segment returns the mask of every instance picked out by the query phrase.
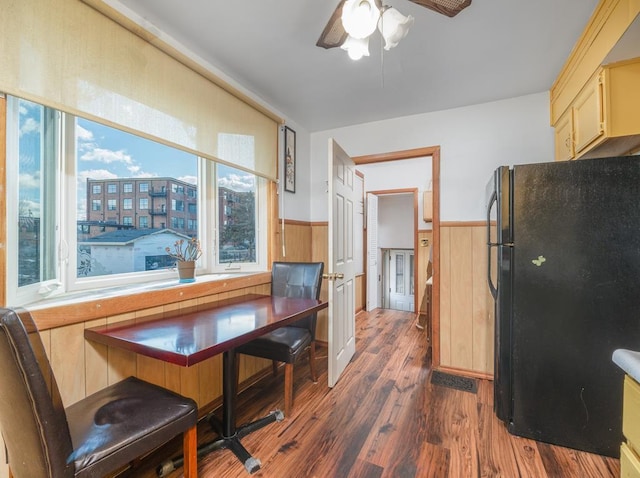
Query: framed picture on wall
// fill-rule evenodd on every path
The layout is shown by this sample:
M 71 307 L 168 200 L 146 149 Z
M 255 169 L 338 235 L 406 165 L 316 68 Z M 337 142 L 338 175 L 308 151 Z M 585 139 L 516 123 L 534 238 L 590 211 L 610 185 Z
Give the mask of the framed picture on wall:
M 285 125 L 284 150 L 284 190 L 295 194 L 296 178 L 296 135 L 295 131 Z

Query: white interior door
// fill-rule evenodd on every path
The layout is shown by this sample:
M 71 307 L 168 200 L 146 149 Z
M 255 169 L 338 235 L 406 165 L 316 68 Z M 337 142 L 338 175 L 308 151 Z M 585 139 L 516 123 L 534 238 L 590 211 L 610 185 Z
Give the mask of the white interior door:
M 414 250 L 389 250 L 389 278 L 388 282 L 389 288 L 389 308 L 399 310 L 413 312 L 415 300 L 414 283 Z
M 378 269 L 378 196 L 374 194 L 368 193 L 367 196 L 367 277 L 366 311 L 370 311 L 380 306 L 379 293 L 379 285 L 380 273 Z
M 333 387 L 355 353 L 355 275 L 354 252 L 354 221 L 355 205 L 358 200 L 355 187 L 355 163 L 333 139 L 329 139 L 329 178 L 328 263 L 329 304 L 328 321 L 328 386 Z

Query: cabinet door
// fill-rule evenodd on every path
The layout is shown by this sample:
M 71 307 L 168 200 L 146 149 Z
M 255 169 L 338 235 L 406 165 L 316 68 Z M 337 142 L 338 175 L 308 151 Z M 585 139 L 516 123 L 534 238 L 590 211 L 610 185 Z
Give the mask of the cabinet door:
M 573 135 L 573 131 L 572 110 L 570 107 L 560 118 L 555 126 L 555 160 L 558 161 L 570 160 L 574 158 Z
M 588 82 L 575 100 L 573 106 L 573 122 L 575 155 L 578 155 L 588 146 L 604 134 L 603 128 L 602 107 L 602 87 L 601 76 L 599 74 Z

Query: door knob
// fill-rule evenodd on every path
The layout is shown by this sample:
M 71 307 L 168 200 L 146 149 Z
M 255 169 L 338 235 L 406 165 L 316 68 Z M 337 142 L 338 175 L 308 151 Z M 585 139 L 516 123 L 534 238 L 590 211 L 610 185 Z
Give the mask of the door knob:
M 344 274 L 342 273 L 324 273 L 322 277 L 325 279 L 332 281 L 338 279 L 342 279 L 344 278 Z

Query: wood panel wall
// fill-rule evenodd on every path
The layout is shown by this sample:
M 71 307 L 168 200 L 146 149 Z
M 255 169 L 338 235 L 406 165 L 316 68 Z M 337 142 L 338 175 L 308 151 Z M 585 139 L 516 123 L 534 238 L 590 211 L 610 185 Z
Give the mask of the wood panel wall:
M 474 375 L 491 377 L 493 372 L 494 311 L 492 298 L 488 289 L 486 276 L 487 266 L 486 232 L 484 223 L 442 223 L 441 228 L 440 269 L 440 316 L 439 331 L 441 368 L 450 368 Z
M 90 394 L 127 377 L 132 375 L 167 388 L 194 399 L 200 408 L 204 407 L 220 398 L 222 393 L 222 366 L 221 355 L 187 368 L 175 365 L 120 349 L 98 344 L 84 339 L 84 329 L 133 319 L 143 321 L 204 308 L 212 302 L 249 293 L 269 294 L 269 284 L 264 284 L 259 286 L 244 288 L 180 302 L 73 324 L 41 331 L 41 336 L 62 395 L 63 403 L 68 406 Z M 245 380 L 269 366 L 270 362 L 241 355 L 240 374 L 240 381 Z
M 432 245 L 432 230 L 418 230 L 418 249 L 415 251 L 416 263 L 418 267 L 418 275 L 415 290 L 417 298 L 417 304 L 416 313 L 424 312 L 422 310 L 423 299 L 425 294 L 426 280 L 428 279 L 427 272 L 427 267 L 429 260 L 429 255 Z M 422 241 L 427 241 L 426 245 L 422 245 Z

